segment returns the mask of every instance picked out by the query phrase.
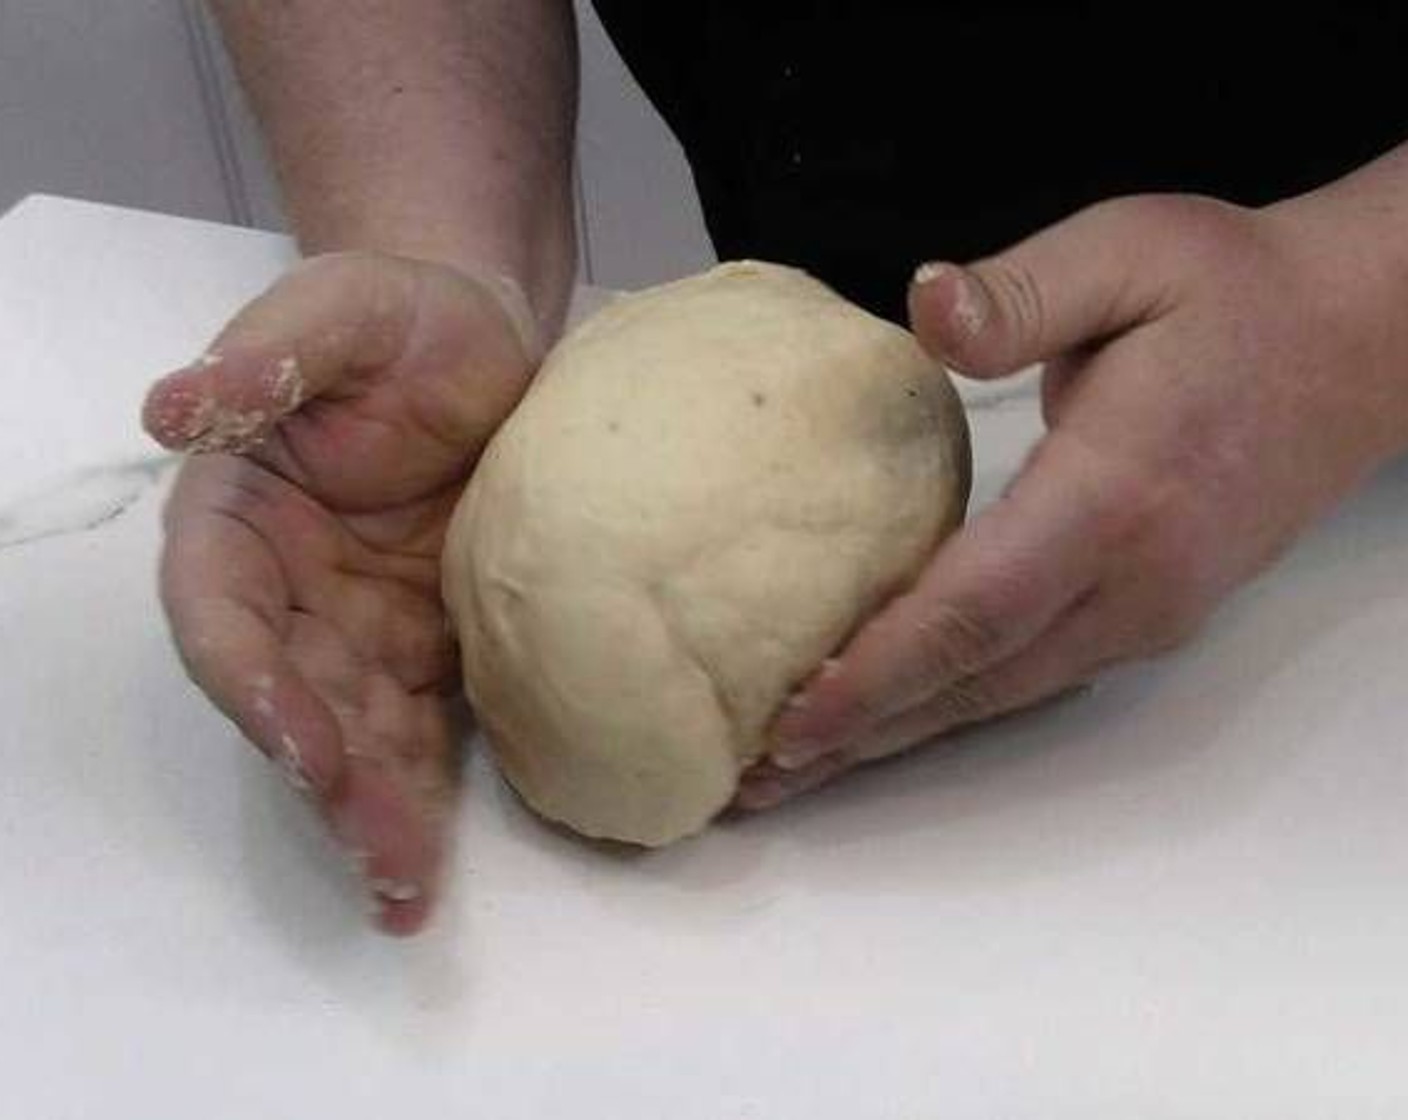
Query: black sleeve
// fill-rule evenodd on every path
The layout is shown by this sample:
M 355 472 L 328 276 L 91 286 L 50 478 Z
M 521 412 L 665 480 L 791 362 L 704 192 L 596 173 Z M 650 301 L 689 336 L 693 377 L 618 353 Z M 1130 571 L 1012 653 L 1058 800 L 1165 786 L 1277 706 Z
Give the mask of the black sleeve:
M 1140 191 L 1192 191 L 1255 206 L 1321 185 L 1408 139 L 1408 89 L 1401 60 L 1408 56 L 1408 7 L 1223 5 L 955 5 L 852 0 L 594 0 L 604 24 L 633 72 L 684 147 L 695 176 L 711 236 L 721 258 L 756 257 L 800 265 L 879 313 L 901 319 L 907 278 L 916 263 L 938 257 L 963 260 L 993 252 L 1093 201 Z

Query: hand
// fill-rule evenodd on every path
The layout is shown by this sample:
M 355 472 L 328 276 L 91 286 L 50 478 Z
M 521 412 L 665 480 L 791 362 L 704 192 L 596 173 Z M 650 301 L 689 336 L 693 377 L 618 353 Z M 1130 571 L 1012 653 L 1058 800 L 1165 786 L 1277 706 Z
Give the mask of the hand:
M 861 763 L 1066 691 L 1115 663 L 1157 654 L 1188 639 L 1220 598 L 1269 564 L 1299 531 L 1404 444 L 1408 421 L 1408 318 L 1402 315 L 1403 285 L 1372 241 L 1304 200 L 1256 212 L 1191 196 L 1122 199 L 1094 207 L 992 259 L 964 268 L 942 264 L 921 269 L 909 294 L 913 327 L 927 350 L 969 376 L 991 379 L 1045 359 L 1042 404 L 1049 431 L 1002 498 L 944 544 L 915 585 L 860 628 L 844 651 L 787 705 L 776 724 L 774 753 L 744 777 L 738 800 L 744 808 L 765 808 Z
M 143 424 L 164 446 L 189 452 L 167 507 L 160 589 L 177 645 L 193 680 L 316 804 L 365 876 L 383 929 L 402 934 L 420 928 L 429 913 L 446 838 L 446 813 L 455 783 L 442 696 L 457 686 L 453 644 L 439 593 L 439 558 L 447 520 L 479 451 L 524 390 L 534 366 L 533 345 L 492 281 L 477 281 L 445 267 L 365 253 L 316 257 L 293 270 L 235 317 L 202 359 L 156 384 L 146 402 Z

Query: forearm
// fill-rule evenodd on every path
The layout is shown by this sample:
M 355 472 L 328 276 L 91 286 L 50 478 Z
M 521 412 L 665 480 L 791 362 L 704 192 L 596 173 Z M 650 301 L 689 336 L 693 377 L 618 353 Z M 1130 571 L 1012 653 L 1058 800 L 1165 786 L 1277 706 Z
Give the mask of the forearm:
M 509 277 L 521 288 L 548 337 L 559 325 L 576 268 L 571 176 L 577 77 L 575 32 L 570 0 L 215 0 L 214 7 L 269 144 L 294 228 L 304 252 L 371 248 Z
M 1380 456 L 1408 452 L 1408 298 L 1408 144 L 1403 144 L 1346 176 L 1309 193 L 1272 206 L 1268 213 L 1289 225 L 1292 236 L 1287 238 L 1308 274 L 1318 278 L 1313 303 L 1324 333 L 1339 336 L 1345 349 L 1339 376 L 1352 382 L 1365 407 L 1365 420 L 1355 439 Z
M 1397 295 L 1398 319 L 1408 297 L 1408 143 L 1403 143 L 1346 176 L 1300 196 L 1283 201 L 1269 208 L 1269 213 L 1296 222 L 1307 248 L 1328 258 L 1345 260 L 1364 283 Z

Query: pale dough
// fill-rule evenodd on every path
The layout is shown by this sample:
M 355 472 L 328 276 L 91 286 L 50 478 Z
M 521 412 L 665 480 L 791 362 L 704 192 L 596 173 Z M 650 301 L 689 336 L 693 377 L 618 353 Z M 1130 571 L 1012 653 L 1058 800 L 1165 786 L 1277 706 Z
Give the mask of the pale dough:
M 767 727 L 785 698 L 882 602 L 905 586 L 963 515 L 969 484 L 969 450 L 963 410 L 945 372 L 925 356 L 909 333 L 857 308 L 799 270 L 740 261 L 619 300 L 584 323 L 554 348 L 525 399 L 493 440 L 454 514 L 444 556 L 443 591 L 459 632 L 466 688 L 508 780 L 535 810 L 582 833 L 655 846 L 698 831 L 731 800 L 741 769 L 765 752 Z

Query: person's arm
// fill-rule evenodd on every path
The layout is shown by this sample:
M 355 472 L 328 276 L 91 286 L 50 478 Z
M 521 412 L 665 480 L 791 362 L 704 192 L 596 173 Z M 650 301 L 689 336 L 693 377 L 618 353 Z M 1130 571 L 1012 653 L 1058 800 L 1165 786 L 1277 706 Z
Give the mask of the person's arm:
M 279 3 L 215 0 L 213 7 L 270 146 L 294 230 L 304 251 L 373 250 L 444 263 L 472 273 L 506 275 L 525 293 L 544 338 L 559 328 L 576 267 L 571 175 L 577 80 L 575 26 L 570 0 L 285 0 Z

